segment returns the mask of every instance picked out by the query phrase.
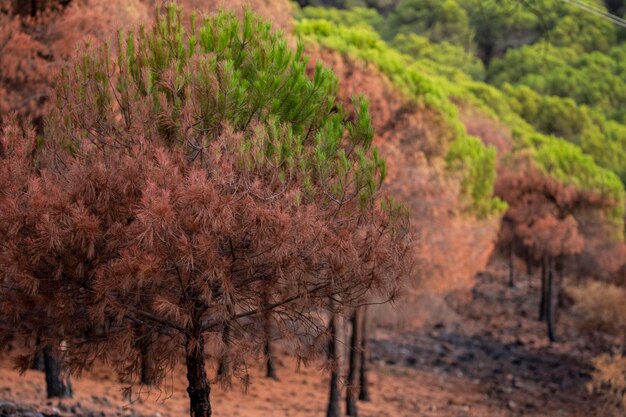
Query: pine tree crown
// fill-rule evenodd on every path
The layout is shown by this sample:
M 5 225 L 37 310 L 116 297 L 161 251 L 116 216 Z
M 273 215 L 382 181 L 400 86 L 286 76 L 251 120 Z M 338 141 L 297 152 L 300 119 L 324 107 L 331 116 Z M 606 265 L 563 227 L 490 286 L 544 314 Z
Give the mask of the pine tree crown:
M 85 141 L 97 147 L 109 146 L 134 148 L 140 136 L 164 146 L 182 148 L 190 160 L 206 160 L 210 152 L 222 152 L 211 145 L 227 129 L 244 137 L 236 150 L 240 168 L 247 171 L 279 172 L 279 178 L 284 182 L 297 178 L 304 190 L 303 198 L 325 195 L 329 201 L 340 202 L 356 200 L 363 204 L 372 203 L 386 175 L 385 161 L 372 145 L 374 135 L 368 103 L 363 97 L 353 98 L 352 111 L 347 111 L 336 100 L 338 81 L 334 73 L 318 63 L 311 70 L 300 43 L 293 52 L 282 33 L 273 31 L 270 25 L 246 9 L 241 20 L 234 13 L 222 11 L 199 20 L 195 14 L 185 23 L 181 7 L 173 3 L 158 11 L 152 28 L 118 33 L 117 57 L 113 58 L 108 43 L 99 48 L 89 47 L 75 65 L 63 71 L 57 90 L 57 106 L 53 111 L 47 127 L 48 137 L 62 137 L 65 146 L 75 152 Z

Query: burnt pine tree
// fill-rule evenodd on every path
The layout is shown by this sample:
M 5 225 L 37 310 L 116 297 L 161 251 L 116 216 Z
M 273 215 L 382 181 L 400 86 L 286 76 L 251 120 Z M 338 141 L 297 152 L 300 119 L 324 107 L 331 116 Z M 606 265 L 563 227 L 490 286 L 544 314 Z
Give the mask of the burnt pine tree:
M 119 55 L 112 57 L 107 47 L 91 49 L 63 72 L 42 140 L 28 141 L 6 128 L 2 136 L 3 147 L 20 151 L 1 152 L 3 170 L 0 203 L 0 297 L 2 315 L 15 323 L 24 337 L 41 334 L 45 343 L 67 342 L 63 360 L 77 371 L 100 359 L 108 359 L 122 372 L 137 372 L 139 360 L 137 325 L 161 335 L 153 356 L 154 369 L 160 373 L 173 368 L 182 350 L 186 364 L 191 417 L 211 416 L 210 385 L 205 368 L 205 343 L 219 345 L 225 327 L 238 329 L 230 334 L 231 350 L 245 349 L 232 357 L 232 369 L 255 350 L 254 341 L 262 341 L 265 313 L 271 311 L 275 319 L 305 323 L 308 312 L 326 308 L 328 298 L 342 300 L 337 309 L 354 307 L 371 291 L 392 295 L 401 277 L 409 272 L 407 215 L 402 208 L 378 196 L 385 174 L 385 162 L 371 146 L 373 134 L 367 102 L 356 99 L 350 113 L 336 105 L 337 79 L 331 71 L 319 65 L 309 79 L 301 47 L 291 52 L 283 36 L 247 11 L 242 21 L 227 12 L 192 21 L 187 32 L 178 6 L 172 5 L 158 13 L 153 28 L 119 35 Z M 51 328 L 41 321 L 41 316 L 56 324 Z
M 615 202 L 609 197 L 563 184 L 545 174 L 533 167 L 525 167 L 512 174 L 502 175 L 496 187 L 496 193 L 508 203 L 508 209 L 505 215 L 500 236 L 506 246 L 522 254 L 530 255 L 530 261 L 541 265 L 541 284 L 539 310 L 539 320 L 546 321 L 547 335 L 551 341 L 555 340 L 554 320 L 555 316 L 555 300 L 558 296 L 559 286 L 556 276 L 562 273 L 563 268 L 568 259 L 582 252 L 585 242 L 583 233 L 578 217 L 582 214 L 605 211 L 614 206 Z
M 71 397 L 72 393 L 68 370 L 63 367 L 60 355 L 60 339 L 51 338 L 56 328 L 54 321 L 48 319 L 51 307 L 44 304 L 43 300 L 30 296 L 28 301 L 20 299 L 18 291 L 23 291 L 34 294 L 35 289 L 32 282 L 22 281 L 20 289 L 11 286 L 11 281 L 0 280 L 0 309 L 3 313 L 5 325 L 0 331 L 0 342 L 14 338 L 25 340 L 33 349 L 32 355 L 28 355 L 18 358 L 19 365 L 25 369 L 35 367 L 45 373 L 46 391 L 48 397 Z M 36 219 L 39 214 L 35 210 L 23 211 L 16 205 L 28 187 L 38 187 L 33 183 L 29 183 L 29 179 L 33 172 L 32 155 L 28 151 L 28 144 L 36 141 L 33 130 L 23 133 L 16 123 L 11 123 L 3 128 L 3 139 L 0 143 L 0 229 L 0 269 L 6 274 L 17 273 L 16 263 L 24 261 L 24 253 L 20 253 L 21 227 L 31 227 L 37 223 Z M 21 308 L 29 310 L 29 321 L 21 320 L 19 316 L 11 317 L 10 303 L 25 301 Z M 48 286 L 44 291 L 55 291 Z

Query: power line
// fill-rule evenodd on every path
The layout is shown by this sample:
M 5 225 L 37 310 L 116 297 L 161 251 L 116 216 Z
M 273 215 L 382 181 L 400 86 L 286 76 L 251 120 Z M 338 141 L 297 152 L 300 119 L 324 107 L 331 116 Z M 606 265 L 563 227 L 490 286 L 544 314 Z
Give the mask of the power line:
M 591 13 L 599 17 L 603 18 L 619 25 L 625 28 L 626 22 L 625 20 L 618 16 L 611 14 L 605 10 L 598 7 L 585 2 L 581 0 L 562 0 L 568 3 Z
M 596 6 L 586 3 L 581 0 L 561 0 L 561 1 L 585 11 L 619 26 L 626 28 L 626 20 L 623 19 L 615 15 L 609 13 L 601 9 Z
M 575 2 L 587 7 L 595 10 L 603 14 L 611 16 L 610 15 L 610 14 L 607 10 L 607 9 L 603 7 L 596 4 L 585 2 L 587 1 L 581 0 L 574 0 Z

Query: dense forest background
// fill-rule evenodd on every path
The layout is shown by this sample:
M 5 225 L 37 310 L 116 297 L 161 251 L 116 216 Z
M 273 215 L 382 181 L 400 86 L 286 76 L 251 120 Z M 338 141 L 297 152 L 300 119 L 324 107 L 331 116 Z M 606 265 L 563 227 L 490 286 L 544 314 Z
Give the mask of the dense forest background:
M 360 61 L 380 72 L 408 102 L 422 108 L 427 120 L 412 126 L 397 120 L 407 113 L 418 112 L 405 103 L 392 124 L 396 136 L 412 137 L 415 147 L 432 164 L 444 160 L 447 172 L 460 175 L 460 195 L 465 219 L 481 220 L 502 216 L 497 242 L 500 253 L 521 257 L 542 267 L 553 262 L 566 275 L 600 281 L 609 286 L 624 284 L 626 269 L 626 250 L 624 246 L 624 184 L 626 180 L 626 121 L 624 112 L 626 100 L 626 32 L 624 28 L 624 2 L 578 1 L 403 0 L 374 2 L 300 2 L 295 30 L 305 41 L 339 53 L 344 59 Z
M 624 289 L 626 282 L 626 247 L 624 243 L 626 160 L 626 38 L 624 1 L 586 1 L 394 0 L 390 1 L 301 1 L 297 10 L 295 31 L 306 41 L 341 55 L 332 62 L 365 62 L 367 71 L 376 70 L 407 100 L 391 118 L 393 123 L 380 123 L 395 130 L 385 140 L 407 142 L 407 136 L 432 167 L 443 160 L 447 174 L 460 177 L 459 202 L 464 222 L 484 226 L 471 229 L 477 243 L 490 219 L 500 219 L 495 253 L 509 259 L 509 283 L 514 286 L 516 259 L 523 259 L 528 274 L 535 266 L 541 270 L 540 320 L 546 320 L 549 339 L 556 339 L 553 321 L 563 293 L 573 298 L 581 327 L 592 332 L 600 330 L 622 337 Z M 624 364 L 619 341 L 615 357 L 603 356 L 596 360 L 595 386 L 608 390 L 618 403 L 623 403 Z M 430 289 L 455 276 L 450 269 L 433 281 L 435 251 L 420 248 Z M 463 245 L 448 222 L 439 220 L 436 227 L 445 227 L 449 234 L 442 253 L 460 252 L 465 260 L 473 250 Z M 371 90 L 371 82 L 357 80 L 359 71 L 345 71 L 346 82 Z M 424 197 L 405 191 L 405 201 L 422 200 L 412 205 L 413 212 L 423 214 Z M 399 121 L 409 113 L 427 115 L 415 124 Z M 472 265 L 463 264 L 462 271 L 480 270 L 480 255 Z M 415 215 L 419 231 L 429 231 L 428 225 Z M 425 241 L 438 241 L 426 232 Z

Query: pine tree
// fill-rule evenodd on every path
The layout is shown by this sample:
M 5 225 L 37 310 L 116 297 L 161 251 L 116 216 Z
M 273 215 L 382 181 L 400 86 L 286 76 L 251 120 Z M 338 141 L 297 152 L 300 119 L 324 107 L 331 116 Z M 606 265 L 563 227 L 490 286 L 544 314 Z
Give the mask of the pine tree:
M 191 417 L 211 416 L 210 385 L 205 368 L 205 344 L 219 344 L 225 329 L 229 328 L 230 369 L 236 368 L 254 350 L 252 341 L 262 341 L 267 312 L 277 319 L 305 323 L 306 313 L 325 308 L 329 297 L 342 300 L 337 309 L 354 306 L 371 291 L 390 293 L 410 267 L 407 217 L 403 208 L 380 198 L 379 190 L 385 176 L 385 162 L 371 146 L 373 134 L 367 102 L 356 98 L 351 112 L 336 105 L 337 80 L 330 70 L 318 65 L 309 79 L 301 47 L 291 52 L 283 36 L 247 11 L 242 21 L 226 12 L 190 22 L 191 31 L 185 31 L 180 7 L 172 5 L 158 13 L 153 28 L 119 35 L 119 56 L 111 57 L 108 47 L 88 51 L 63 73 L 42 140 L 32 141 L 32 150 L 4 153 L 3 166 L 26 171 L 18 178 L 8 171 L 0 177 L 13 192 L 0 193 L 0 298 L 4 315 L 19 322 L 23 335 L 41 334 L 47 328 L 41 316 L 56 324 L 45 336 L 45 343 L 66 341 L 68 348 L 62 359 L 78 371 L 97 359 L 111 359 L 122 373 L 136 373 L 139 361 L 137 326 L 160 337 L 152 352 L 153 369 L 160 374 L 174 366 L 181 350 L 185 353 Z M 4 133 L 3 142 L 10 149 L 21 139 Z
M 558 294 L 559 286 L 555 279 L 556 275 L 562 273 L 565 263 L 573 256 L 581 253 L 585 244 L 585 239 L 581 225 L 577 217 L 586 214 L 608 210 L 615 205 L 611 197 L 565 185 L 532 167 L 527 167 L 514 174 L 503 174 L 498 182 L 496 192 L 510 205 L 505 215 L 500 236 L 504 241 L 503 245 L 530 255 L 531 261 L 541 265 L 541 285 L 539 309 L 539 320 L 546 321 L 547 335 L 551 341 L 555 340 L 554 320 L 555 316 L 555 300 Z

